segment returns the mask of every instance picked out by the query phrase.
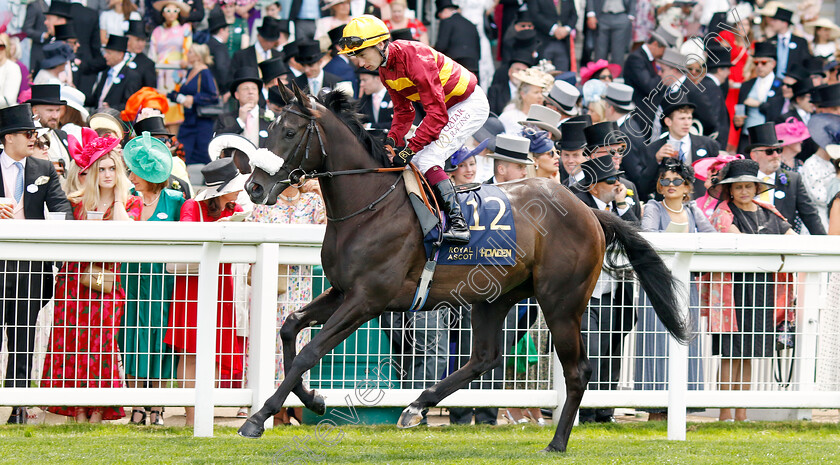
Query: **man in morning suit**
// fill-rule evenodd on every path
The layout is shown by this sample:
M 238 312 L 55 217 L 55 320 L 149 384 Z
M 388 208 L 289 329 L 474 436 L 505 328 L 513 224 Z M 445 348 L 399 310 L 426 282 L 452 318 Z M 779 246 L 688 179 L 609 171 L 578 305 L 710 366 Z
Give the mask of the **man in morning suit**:
M 549 59 L 554 65 L 557 70 L 564 71 L 570 70 L 570 44 L 569 35 L 575 28 L 578 16 L 574 0 L 525 0 L 537 33 L 537 37 L 540 42 L 539 54 L 541 58 Z
M 356 74 L 357 70 L 346 54 L 339 54 L 340 47 L 337 42 L 341 39 L 345 25 L 341 25 L 327 32 L 331 42 L 329 53 L 331 60 L 323 67 L 324 73 L 330 73 L 338 77 L 342 81 L 351 82 L 353 87 L 354 96 L 360 96 L 359 85 L 359 78 Z
M 586 28 L 596 33 L 594 60 L 605 59 L 612 63 L 624 63 L 627 53 L 632 42 L 632 27 L 635 17 L 636 0 L 586 0 Z
M 793 11 L 780 6 L 772 16 L 767 17 L 767 28 L 775 34 L 767 38 L 766 42 L 772 45 L 776 52 L 775 74 L 779 78 L 785 76 L 787 71 L 799 66 L 804 62 L 806 58 L 810 58 L 809 46 L 806 39 L 792 34 L 793 16 Z
M 357 71 L 360 83 L 359 88 L 361 96 L 359 102 L 359 111 L 364 117 L 366 123 L 370 123 L 372 128 L 385 130 L 387 132 L 390 128 L 393 117 L 393 103 L 387 90 L 379 79 L 379 73 L 375 70 L 371 71 L 360 67 Z
M 146 56 L 144 52 L 148 38 L 145 31 L 144 24 L 139 20 L 130 20 L 126 35 L 128 39 L 127 49 L 128 57 L 127 67 L 137 72 L 140 76 L 140 83 L 141 87 L 157 88 L 157 73 L 155 67 L 155 62 Z
M 210 36 L 207 43 L 214 63 L 209 67 L 217 83 L 220 93 L 226 94 L 229 87 L 232 73 L 231 58 L 228 52 L 228 41 L 230 30 L 230 24 L 228 24 L 223 14 L 219 13 L 213 13 L 208 20 L 208 29 Z
M 277 51 L 276 48 L 280 42 L 280 36 L 282 32 L 288 35 L 288 21 L 278 20 L 272 17 L 266 17 L 261 26 L 257 28 L 257 41 L 252 45 L 234 53 L 231 63 L 233 70 L 237 70 L 245 67 L 257 69 L 258 63 L 268 59 L 280 56 L 281 52 Z
M 794 228 L 797 215 L 812 235 L 825 235 L 826 233 L 815 203 L 808 194 L 799 173 L 781 169 L 781 144 L 776 134 L 775 125 L 771 122 L 747 128 L 749 143 L 745 152 L 748 156 L 759 164 L 759 170 L 758 177 L 765 182 L 775 184 L 774 188 L 759 195 L 758 200 L 773 204 Z
M 303 67 L 304 73 L 294 79 L 296 85 L 306 93 L 316 96 L 325 88 L 332 90 L 341 81 L 340 77 L 328 72 L 324 71 L 321 65 L 321 60 L 324 55 L 321 51 L 319 41 L 298 41 L 298 49 L 295 58 L 298 63 Z
M 784 103 L 784 98 L 781 86 L 781 80 L 777 79 L 773 71 L 776 66 L 776 47 L 768 42 L 756 42 L 753 56 L 756 72 L 756 77 L 743 82 L 739 91 L 738 103 L 745 105 L 747 115 L 743 116 L 734 115 L 733 122 L 736 128 L 756 126 L 768 122 L 775 121 L 780 117 Z M 747 131 L 742 131 L 737 152 L 746 154 L 745 149 L 749 142 Z
M 459 7 L 449 0 L 437 0 L 436 14 L 440 20 L 437 42 L 433 48 L 448 56 L 466 68 L 474 74 L 478 76 L 478 65 L 480 58 L 480 46 L 478 32 L 474 24 L 461 15 Z
M 51 212 L 64 212 L 68 220 L 73 220 L 72 208 L 61 187 L 58 176 L 51 162 L 33 157 L 36 138 L 44 130 L 35 126 L 30 105 L 24 104 L 0 109 L 0 141 L 4 148 L 0 155 L 0 197 L 12 201 L 0 206 L 0 221 L 12 219 L 21 220 L 44 220 L 45 207 Z M 39 311 L 53 295 L 52 262 L 0 260 L 0 308 L 5 332 L 0 332 L 0 347 L 6 342 L 9 355 L 4 384 L 5 388 L 30 386 L 36 324 Z M 11 424 L 22 424 L 27 422 L 26 407 L 15 407 L 7 422 Z
M 104 49 L 104 54 L 107 66 L 105 70 L 99 73 L 94 90 L 88 97 L 86 106 L 97 108 L 105 106 L 121 111 L 123 110 L 128 99 L 141 88 L 141 76 L 134 70 L 127 66 L 127 58 L 126 54 L 128 41 L 126 37 L 111 35 Z
M 214 129 L 214 134 L 241 134 L 259 148 L 265 148 L 268 140 L 268 127 L 272 119 L 267 116 L 265 107 L 260 105 L 260 99 L 263 83 L 256 68 L 246 68 L 234 70 L 234 78 L 231 83 L 230 90 L 231 95 L 237 102 L 235 111 L 222 114 L 217 120 Z
M 651 126 L 649 122 L 652 121 L 655 111 L 655 105 L 651 108 L 650 99 L 661 80 L 654 61 L 662 58 L 666 48 L 674 47 L 677 37 L 661 26 L 653 32 L 648 40 L 638 49 L 627 55 L 622 72 L 625 84 L 633 88 L 633 102 L 637 109 L 644 117 L 644 121 L 639 120 L 640 126 L 646 129 L 645 135 L 649 135 Z M 648 98 L 648 105 L 643 101 Z
M 56 84 L 31 85 L 31 98 L 25 102 L 31 105 L 33 116 L 37 118 L 41 126 L 48 129 L 46 137 L 49 142 L 48 154 L 51 161 L 66 166 L 70 166 L 70 158 L 68 138 L 66 133 L 60 129 L 60 119 L 63 108 L 68 103 L 61 98 L 61 86 Z

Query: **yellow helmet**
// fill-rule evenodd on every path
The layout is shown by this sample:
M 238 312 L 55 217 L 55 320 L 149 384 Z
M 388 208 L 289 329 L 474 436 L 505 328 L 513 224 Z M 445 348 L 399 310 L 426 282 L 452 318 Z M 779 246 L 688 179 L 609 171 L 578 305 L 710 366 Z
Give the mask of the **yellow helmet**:
M 371 15 L 362 15 L 352 19 L 345 27 L 341 39 L 339 39 L 338 44 L 341 49 L 339 53 L 352 55 L 361 50 L 375 45 L 390 38 L 390 33 L 387 27 L 383 21 L 376 17 Z

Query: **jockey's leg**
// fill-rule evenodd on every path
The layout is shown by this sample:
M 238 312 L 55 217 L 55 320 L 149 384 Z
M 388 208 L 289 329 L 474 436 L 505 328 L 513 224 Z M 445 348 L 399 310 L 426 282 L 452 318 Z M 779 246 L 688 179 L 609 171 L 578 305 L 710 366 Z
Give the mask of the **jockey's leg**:
M 443 169 L 446 160 L 462 146 L 476 131 L 482 127 L 489 113 L 489 104 L 483 91 L 477 86 L 471 96 L 464 101 L 452 107 L 448 110 L 449 119 L 437 139 L 419 151 L 413 161 L 435 189 L 442 202 L 441 206 L 449 218 L 449 227 L 444 234 L 444 238 L 453 243 L 469 243 L 469 229 L 457 202 L 453 183 Z

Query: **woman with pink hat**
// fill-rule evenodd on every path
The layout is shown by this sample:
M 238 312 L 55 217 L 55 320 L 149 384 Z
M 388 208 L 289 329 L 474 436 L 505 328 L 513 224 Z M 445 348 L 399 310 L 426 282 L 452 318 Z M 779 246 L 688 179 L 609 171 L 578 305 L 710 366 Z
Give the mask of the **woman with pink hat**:
M 589 63 L 581 69 L 580 73 L 581 79 L 581 85 L 593 78 L 603 81 L 607 84 L 614 81 L 621 73 L 622 67 L 617 64 L 612 64 L 604 59 L 600 59 Z
M 120 358 L 117 336 L 124 307 L 126 295 L 120 280 L 120 263 L 90 263 L 66 262 L 58 273 L 55 294 L 54 322 L 41 383 L 41 387 L 77 387 L 100 388 L 123 387 L 119 368 Z M 69 136 L 71 154 L 79 166 L 81 189 L 67 196 L 73 207 L 74 218 L 78 220 L 93 219 L 95 214 L 100 220 L 129 221 L 138 219 L 142 210 L 142 199 L 128 194 L 130 186 L 122 158 L 116 150 L 119 146 L 119 139 L 108 137 L 98 137 L 95 131 L 82 127 L 82 145 L 73 136 Z M 120 419 L 125 416 L 122 407 L 77 407 L 57 406 L 46 409 L 53 413 L 74 417 L 78 423 Z
M 713 157 L 703 158 L 693 163 L 695 178 L 704 182 L 705 189 L 708 190 L 712 186 L 714 178 L 723 167 L 729 162 L 733 160 L 743 158 L 743 155 L 730 155 L 721 151 L 717 157 Z M 707 192 L 696 200 L 697 207 L 710 219 L 719 201 L 719 200 L 711 196 Z
M 793 117 L 789 117 L 786 121 L 775 125 L 778 138 L 782 141 L 781 168 L 797 172 L 801 171 L 803 163 L 801 159 L 796 158 L 802 151 L 802 143 L 811 137 L 806 124 L 799 120 Z

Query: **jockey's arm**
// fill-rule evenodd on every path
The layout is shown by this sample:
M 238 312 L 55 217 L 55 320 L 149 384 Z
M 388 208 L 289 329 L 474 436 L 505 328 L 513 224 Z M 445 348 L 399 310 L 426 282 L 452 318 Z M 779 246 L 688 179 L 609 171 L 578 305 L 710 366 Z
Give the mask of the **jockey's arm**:
M 383 82 L 388 90 L 393 104 L 394 112 L 388 136 L 393 138 L 398 146 L 405 146 L 404 137 L 408 132 L 415 117 L 415 111 L 412 102 L 397 92 L 392 90 L 388 85 Z

